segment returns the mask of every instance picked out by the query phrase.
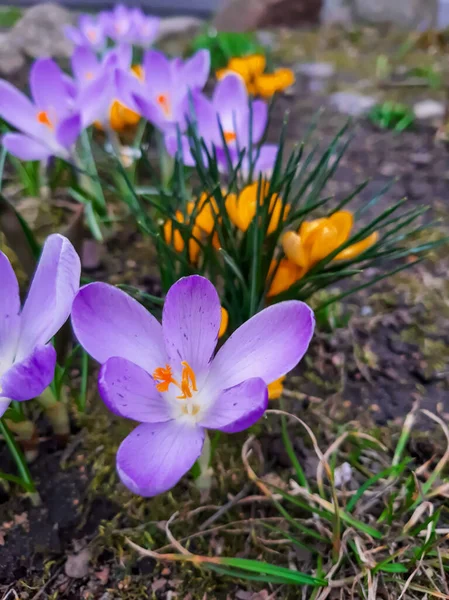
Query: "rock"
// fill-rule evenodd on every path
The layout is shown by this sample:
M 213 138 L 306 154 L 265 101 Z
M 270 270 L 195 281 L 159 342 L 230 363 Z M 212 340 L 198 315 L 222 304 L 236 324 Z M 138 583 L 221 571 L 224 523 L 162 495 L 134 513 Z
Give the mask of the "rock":
M 21 51 L 20 47 L 14 37 L 11 33 L 4 33 L 0 35 L 0 76 L 8 77 L 20 70 L 25 66 L 25 58 Z
M 425 166 L 431 163 L 433 159 L 432 153 L 428 152 L 418 152 L 410 154 L 410 161 L 416 165 L 419 166 Z
M 68 577 L 77 579 L 81 579 L 87 576 L 89 569 L 89 563 L 91 556 L 91 554 L 88 548 L 86 548 L 77 553 L 79 554 L 69 555 L 65 564 L 65 573 Z
M 438 20 L 438 0 L 403 0 L 362 0 L 350 0 L 353 15 L 357 21 L 373 23 L 392 23 L 400 27 L 417 28 L 435 28 Z
M 347 25 L 351 23 L 353 19 L 353 10 L 349 0 L 324 0 L 324 4 L 320 16 L 321 22 L 325 24 L 334 23 L 341 23 L 347 26 Z
M 9 35 L 16 46 L 21 48 L 22 52 L 32 58 L 51 56 L 59 58 L 70 58 L 72 51 L 72 44 L 65 36 L 63 30 L 64 25 L 73 23 L 75 19 L 75 15 L 58 5 L 51 3 L 44 3 L 30 8 L 25 12 L 23 16 L 11 30 Z
M 301 74 L 311 78 L 316 78 L 323 79 L 332 77 L 335 73 L 335 67 L 331 63 L 321 62 L 314 63 L 304 63 L 299 65 L 296 70 L 298 74 Z
M 430 99 L 416 103 L 413 108 L 416 118 L 421 119 L 434 119 L 443 117 L 445 113 L 445 105 L 441 102 L 435 101 Z
M 198 18 L 183 16 L 171 17 L 161 19 L 160 27 L 158 37 L 158 41 L 174 36 L 186 34 L 194 34 L 204 25 L 204 21 Z
M 254 30 L 265 27 L 280 26 L 287 26 L 292 27 L 304 24 L 318 23 L 322 6 L 322 0 L 227 0 L 214 18 L 213 26 L 222 31 L 243 31 Z
M 376 99 L 372 97 L 349 92 L 338 92 L 333 94 L 329 98 L 330 104 L 342 113 L 348 115 L 356 117 L 357 116 L 361 116 L 367 113 L 376 103 Z

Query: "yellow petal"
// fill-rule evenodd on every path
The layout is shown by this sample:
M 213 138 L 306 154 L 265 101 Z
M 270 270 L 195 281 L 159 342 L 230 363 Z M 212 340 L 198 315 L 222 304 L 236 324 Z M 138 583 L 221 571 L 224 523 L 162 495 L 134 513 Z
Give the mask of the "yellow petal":
M 172 244 L 174 248 L 177 252 L 182 252 L 184 249 L 184 241 L 178 228 L 173 231 L 173 224 L 172 220 L 167 220 L 164 224 L 163 229 L 166 243 Z M 180 211 L 176 211 L 176 221 L 180 223 L 184 223 L 184 216 Z
M 310 234 L 327 221 L 325 218 L 320 218 L 312 221 L 304 221 L 301 225 L 299 230 L 299 234 L 302 240 L 305 245 L 309 244 L 309 239 Z
M 375 232 L 363 240 L 350 246 L 346 248 L 336 256 L 334 260 L 344 260 L 351 259 L 357 256 L 363 252 L 378 241 L 378 234 L 379 233 Z
M 214 198 L 209 197 L 207 193 L 203 193 L 200 198 L 199 203 L 199 207 L 198 212 L 196 218 L 196 225 L 202 229 L 206 234 L 211 234 L 215 226 L 215 215 L 218 215 L 219 212 L 217 204 Z
M 192 232 L 192 237 L 189 241 L 189 258 L 192 264 L 196 264 L 198 260 L 199 255 L 201 248 L 197 240 L 201 240 L 201 231 L 199 227 L 194 226 Z
M 271 297 L 275 296 L 288 289 L 305 274 L 305 269 L 303 269 L 287 259 L 282 259 L 280 262 L 268 293 L 267 296 Z M 276 261 L 273 261 L 269 274 L 269 278 L 276 265 Z
M 270 98 L 277 92 L 283 91 L 294 83 L 295 79 L 293 72 L 288 69 L 280 69 L 273 73 L 260 75 L 256 80 L 256 86 L 259 95 L 265 98 Z
M 269 400 L 275 400 L 280 398 L 282 394 L 283 390 L 283 383 L 286 377 L 287 376 L 282 376 L 269 384 L 267 387 L 268 391 L 268 396 Z
M 225 333 L 227 329 L 229 320 L 229 315 L 227 310 L 223 307 L 221 307 L 221 322 L 218 337 L 221 338 Z
M 131 69 L 132 72 L 139 80 L 144 81 L 145 79 L 145 75 L 144 70 L 142 65 L 136 64 L 137 65 L 133 65 Z
M 254 183 L 244 188 L 238 197 L 234 194 L 229 194 L 226 200 L 226 208 L 231 221 L 242 231 L 246 232 L 256 212 L 256 204 L 258 192 L 258 184 Z
M 290 209 L 288 205 L 283 208 L 283 203 L 280 197 L 276 195 L 272 195 L 270 202 L 270 212 L 271 216 L 269 225 L 267 233 L 270 234 L 274 232 L 277 228 L 279 224 L 279 221 L 282 215 L 284 220 L 288 216 Z
M 253 77 L 260 75 L 264 72 L 266 65 L 266 60 L 264 55 L 260 54 L 254 54 L 242 58 L 241 60 L 245 61 L 248 70 Z
M 117 131 L 121 131 L 124 129 L 125 125 L 122 114 L 121 105 L 118 101 L 114 100 L 110 108 L 109 117 L 109 123 L 112 130 Z
M 315 264 L 327 256 L 338 247 L 338 233 L 336 228 L 327 218 L 324 223 L 323 223 L 309 235 L 310 250 L 309 251 L 309 261 L 311 265 Z
M 340 245 L 346 241 L 349 237 L 352 229 L 354 220 L 352 214 L 348 211 L 338 211 L 329 217 L 329 221 L 336 227 L 338 234 L 338 245 Z
M 296 233 L 292 231 L 287 231 L 282 237 L 282 247 L 287 258 L 291 261 L 296 265 L 303 268 L 307 268 L 308 264 L 307 256 L 300 236 Z

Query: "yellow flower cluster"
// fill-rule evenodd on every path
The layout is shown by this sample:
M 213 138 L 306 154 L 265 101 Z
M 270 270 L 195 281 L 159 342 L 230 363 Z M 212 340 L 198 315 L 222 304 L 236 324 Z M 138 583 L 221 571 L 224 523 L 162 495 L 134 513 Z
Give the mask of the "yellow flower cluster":
M 289 69 L 285 68 L 279 69 L 272 73 L 265 73 L 266 63 L 265 56 L 258 54 L 248 56 L 231 58 L 226 68 L 219 70 L 216 74 L 219 80 L 231 72 L 239 74 L 244 79 L 248 92 L 255 96 L 260 96 L 264 98 L 271 98 L 276 92 L 280 92 L 291 86 L 295 81 L 294 73 Z

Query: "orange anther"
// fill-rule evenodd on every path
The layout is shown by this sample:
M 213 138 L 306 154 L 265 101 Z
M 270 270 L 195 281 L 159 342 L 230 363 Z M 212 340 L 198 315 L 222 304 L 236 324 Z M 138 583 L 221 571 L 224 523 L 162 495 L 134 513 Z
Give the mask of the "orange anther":
M 39 111 L 37 115 L 37 119 L 39 123 L 43 124 L 50 128 L 53 128 L 53 125 L 48 115 L 47 111 Z

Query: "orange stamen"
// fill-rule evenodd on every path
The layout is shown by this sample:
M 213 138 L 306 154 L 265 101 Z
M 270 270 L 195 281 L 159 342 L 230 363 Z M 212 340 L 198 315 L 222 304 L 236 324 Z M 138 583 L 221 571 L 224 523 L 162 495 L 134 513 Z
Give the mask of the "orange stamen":
M 234 132 L 230 131 L 225 131 L 224 133 L 224 137 L 227 143 L 231 142 L 236 140 L 236 135 Z
M 47 111 L 41 111 L 37 114 L 37 118 L 38 122 L 45 125 L 51 129 L 53 129 L 53 125 L 48 115 Z
M 164 113 L 167 117 L 171 115 L 171 109 L 170 102 L 166 94 L 161 94 L 157 96 L 156 100 L 162 109 Z
M 167 392 L 169 388 L 170 384 L 172 384 L 179 388 L 182 394 L 176 398 L 179 399 L 184 400 L 192 397 L 192 393 L 197 391 L 196 377 L 194 371 L 187 362 L 183 361 L 181 364 L 183 365 L 181 384 L 173 378 L 172 369 L 168 363 L 165 367 L 158 367 L 153 373 L 153 378 L 156 383 L 156 389 L 160 392 Z
M 153 378 L 157 384 L 156 389 L 160 392 L 164 392 L 168 391 L 169 385 L 172 383 L 179 387 L 179 384 L 174 379 L 172 375 L 172 368 L 168 364 L 164 367 L 160 367 L 156 369 L 153 373 Z

